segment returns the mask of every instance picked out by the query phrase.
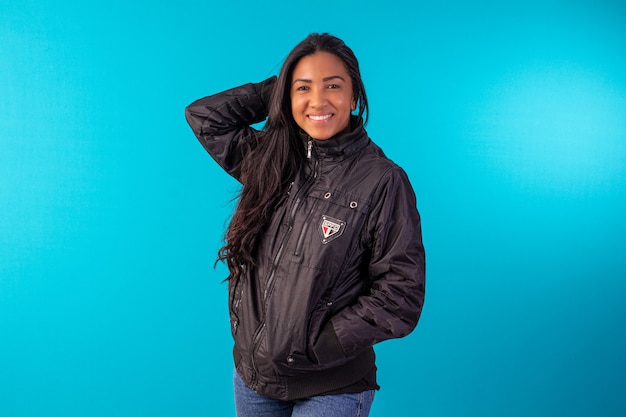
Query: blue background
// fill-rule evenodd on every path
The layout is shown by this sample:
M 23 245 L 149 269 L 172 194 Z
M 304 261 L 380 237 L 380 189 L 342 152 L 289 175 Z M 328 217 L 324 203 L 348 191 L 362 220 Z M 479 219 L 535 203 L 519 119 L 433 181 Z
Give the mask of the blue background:
M 211 267 L 238 187 L 202 150 L 184 120 L 183 107 L 197 98 L 276 73 L 289 50 L 311 31 L 328 31 L 344 39 L 358 55 L 371 104 L 370 135 L 409 173 L 418 197 L 428 261 L 426 305 L 418 329 L 406 338 L 377 346 L 380 385 L 371 416 L 626 416 L 626 255 L 626 7 L 618 1 L 429 2 L 409 1 L 308 3 L 240 1 L 3 1 L 0 5 L 0 417 L 233 416 L 229 330 L 223 267 Z

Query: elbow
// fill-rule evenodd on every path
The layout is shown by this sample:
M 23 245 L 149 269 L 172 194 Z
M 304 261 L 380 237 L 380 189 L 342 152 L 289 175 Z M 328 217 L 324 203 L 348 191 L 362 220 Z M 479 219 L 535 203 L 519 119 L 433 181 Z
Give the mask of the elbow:
M 185 119 L 192 130 L 196 136 L 196 137 L 200 138 L 202 131 L 202 119 L 197 116 L 193 110 L 193 104 L 186 106 L 184 112 Z
M 402 324 L 400 331 L 400 337 L 404 337 L 413 331 L 416 327 L 422 314 L 425 297 L 425 286 L 423 280 L 419 280 L 410 290 L 405 296 L 404 310 L 402 314 L 400 315 Z

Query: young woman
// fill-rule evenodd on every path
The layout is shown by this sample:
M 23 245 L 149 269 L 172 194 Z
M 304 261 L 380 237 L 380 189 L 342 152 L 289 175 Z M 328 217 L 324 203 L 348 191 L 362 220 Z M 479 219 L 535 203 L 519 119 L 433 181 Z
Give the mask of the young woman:
M 367 416 L 377 386 L 374 343 L 407 335 L 416 326 L 423 306 L 425 287 L 425 260 L 420 221 L 414 193 L 405 172 L 389 160 L 363 129 L 368 113 L 367 100 L 356 57 L 342 40 L 327 34 L 311 34 L 293 49 L 284 62 L 279 75 L 256 84 L 251 83 L 197 100 L 186 108 L 186 118 L 200 142 L 220 166 L 242 184 L 241 194 L 218 258 L 227 263 L 231 329 L 234 340 L 235 394 L 237 416 Z M 259 131 L 250 126 L 265 119 L 265 126 Z

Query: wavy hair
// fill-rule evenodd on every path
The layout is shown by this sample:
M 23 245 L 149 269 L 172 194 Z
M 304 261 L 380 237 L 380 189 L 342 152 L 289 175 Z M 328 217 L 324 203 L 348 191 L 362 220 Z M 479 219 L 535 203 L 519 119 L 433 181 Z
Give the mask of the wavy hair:
M 320 51 L 332 53 L 342 60 L 351 78 L 353 89 L 353 96 L 357 104 L 357 115 L 367 123 L 368 111 L 368 103 L 357 60 L 353 52 L 342 40 L 327 33 L 312 33 L 297 45 L 286 57 L 274 86 L 268 106 L 268 118 L 264 127 L 260 133 L 258 143 L 242 163 L 240 180 L 242 185 L 238 203 L 225 235 L 225 244 L 218 251 L 218 261 L 226 261 L 229 271 L 228 279 L 239 279 L 245 267 L 254 267 L 258 239 L 267 226 L 274 210 L 287 194 L 289 188 L 305 158 L 305 150 L 299 134 L 300 130 L 292 117 L 290 90 L 294 68 L 302 58 Z

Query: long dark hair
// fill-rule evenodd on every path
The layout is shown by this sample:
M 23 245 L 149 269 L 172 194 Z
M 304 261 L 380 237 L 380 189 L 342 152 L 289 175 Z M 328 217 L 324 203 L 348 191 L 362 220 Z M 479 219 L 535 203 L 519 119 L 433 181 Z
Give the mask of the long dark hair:
M 299 139 L 299 128 L 293 118 L 291 108 L 290 89 L 294 67 L 304 57 L 319 51 L 332 53 L 342 60 L 351 78 L 353 89 L 353 96 L 357 104 L 358 116 L 367 122 L 368 110 L 367 98 L 361 77 L 358 62 L 352 50 L 340 39 L 326 33 L 312 33 L 297 45 L 289 54 L 285 60 L 273 89 L 268 108 L 268 118 L 264 127 L 260 133 L 258 143 L 242 163 L 240 180 L 243 186 L 239 196 L 238 204 L 225 236 L 225 245 L 218 251 L 218 260 L 226 261 L 230 273 L 228 279 L 237 279 L 242 273 L 244 268 L 255 266 L 255 249 L 260 235 L 264 230 L 276 206 L 285 195 L 299 168 L 305 158 L 304 145 Z

